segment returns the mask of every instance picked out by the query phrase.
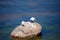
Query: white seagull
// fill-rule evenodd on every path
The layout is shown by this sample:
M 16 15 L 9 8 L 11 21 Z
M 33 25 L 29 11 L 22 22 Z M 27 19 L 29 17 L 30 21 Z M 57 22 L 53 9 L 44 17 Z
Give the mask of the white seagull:
M 35 21 L 35 18 L 33 17 L 30 18 L 31 21 Z

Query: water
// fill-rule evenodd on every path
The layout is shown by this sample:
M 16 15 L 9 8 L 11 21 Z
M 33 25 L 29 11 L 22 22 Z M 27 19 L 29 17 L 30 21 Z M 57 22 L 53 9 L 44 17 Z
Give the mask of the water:
M 36 22 L 37 22 L 42 25 L 42 29 L 43 27 L 42 32 L 42 40 L 60 40 L 59 36 L 60 38 L 60 30 L 59 32 L 60 26 L 60 17 L 59 19 L 60 16 L 59 11 L 60 13 L 59 2 L 58 0 L 28 0 L 30 1 L 26 0 L 0 0 L 0 40 L 11 40 L 9 36 L 11 32 L 16 26 L 20 25 L 22 20 L 29 21 L 29 18 L 33 16 L 36 18 Z
M 59 20 L 58 21 L 55 19 L 57 16 L 55 15 L 54 16 L 49 15 L 49 16 L 47 15 L 48 17 L 45 16 L 44 17 L 38 16 L 35 17 L 36 18 L 36 22 L 40 23 L 42 26 L 43 29 L 42 29 L 42 39 L 45 39 L 46 40 L 46 37 L 47 39 L 57 39 L 57 37 L 59 37 L 60 32 L 59 32 L 59 22 L 58 22 Z M 1 23 L 1 27 L 0 27 L 0 38 L 1 40 L 10 40 L 9 36 L 11 32 L 15 27 L 21 24 L 20 23 L 22 20 L 29 21 L 29 19 L 30 17 L 29 16 L 19 17 L 19 18 L 16 17 L 15 19 L 9 20 L 7 19 L 2 21 L 2 23 Z M 8 20 L 8 21 L 5 20 Z M 5 21 L 6 21 L 6 22 Z

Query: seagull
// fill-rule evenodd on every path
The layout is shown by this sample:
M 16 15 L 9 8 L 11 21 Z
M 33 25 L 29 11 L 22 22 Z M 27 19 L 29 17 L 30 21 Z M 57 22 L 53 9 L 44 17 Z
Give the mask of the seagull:
M 25 21 L 23 21 L 22 20 L 21 25 L 24 26 Z
M 32 17 L 30 18 L 31 22 L 34 22 L 36 20 L 34 19 L 36 18 Z

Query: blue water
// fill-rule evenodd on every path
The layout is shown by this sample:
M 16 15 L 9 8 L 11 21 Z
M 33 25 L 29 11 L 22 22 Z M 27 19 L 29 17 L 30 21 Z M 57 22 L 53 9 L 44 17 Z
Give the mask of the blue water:
M 60 10 L 59 5 L 60 4 L 58 0 L 0 0 L 0 40 L 11 40 L 9 36 L 11 32 L 15 27 L 16 29 L 16 26 L 20 25 L 22 20 L 26 21 L 30 21 L 29 18 L 31 18 L 33 15 L 36 19 L 36 23 L 37 21 L 40 25 L 41 23 L 42 29 L 42 40 L 60 40 L 59 36 L 60 38 L 60 30 L 59 32 L 60 28 L 60 12 L 59 14 Z

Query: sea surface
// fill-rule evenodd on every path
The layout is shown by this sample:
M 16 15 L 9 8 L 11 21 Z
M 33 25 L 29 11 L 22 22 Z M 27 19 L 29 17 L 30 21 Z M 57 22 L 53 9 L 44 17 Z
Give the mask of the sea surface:
M 39 23 L 42 27 L 42 40 L 60 40 L 60 9 L 59 4 L 60 4 L 58 0 L 0 0 L 0 40 L 11 40 L 9 36 L 12 31 L 18 26 L 21 24 L 21 21 L 31 21 L 29 20 L 32 16 L 36 18 L 36 20 L 35 21 Z

